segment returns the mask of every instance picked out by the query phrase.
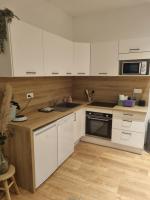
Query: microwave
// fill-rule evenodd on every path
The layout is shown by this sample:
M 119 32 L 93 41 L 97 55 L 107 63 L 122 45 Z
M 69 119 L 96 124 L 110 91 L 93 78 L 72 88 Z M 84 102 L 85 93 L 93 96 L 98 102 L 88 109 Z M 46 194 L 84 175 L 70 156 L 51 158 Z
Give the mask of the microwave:
M 128 61 L 120 61 L 120 74 L 123 75 L 148 75 L 149 73 L 149 68 L 150 60 L 132 60 Z

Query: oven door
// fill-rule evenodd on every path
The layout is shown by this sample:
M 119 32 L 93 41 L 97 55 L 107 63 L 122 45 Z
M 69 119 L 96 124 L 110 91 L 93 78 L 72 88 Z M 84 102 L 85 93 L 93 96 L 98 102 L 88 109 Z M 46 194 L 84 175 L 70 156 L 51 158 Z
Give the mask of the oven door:
M 123 76 L 125 74 L 130 74 L 133 75 L 131 74 L 135 75 L 138 74 L 136 75 L 140 74 L 141 70 L 141 62 L 137 62 L 136 61 L 132 62 L 123 62 L 122 65 L 122 72 Z
M 98 118 L 90 116 L 87 116 L 86 119 L 86 134 L 88 135 L 99 136 L 97 137 L 111 138 L 112 126 L 112 119 L 110 118 Z

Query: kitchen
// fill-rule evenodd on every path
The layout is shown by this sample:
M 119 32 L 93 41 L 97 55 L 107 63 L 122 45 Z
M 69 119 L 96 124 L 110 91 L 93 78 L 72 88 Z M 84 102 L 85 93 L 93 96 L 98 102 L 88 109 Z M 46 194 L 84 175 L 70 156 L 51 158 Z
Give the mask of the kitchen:
M 138 27 L 134 27 L 136 34 L 136 38 L 129 29 L 132 19 L 128 25 L 128 36 L 122 29 L 123 34 L 120 37 L 120 29 L 116 34 L 114 30 L 114 38 L 107 39 L 108 35 L 101 32 L 101 41 L 97 38 L 100 30 L 92 37 L 91 29 L 86 35 L 86 19 L 90 27 L 90 19 L 83 16 L 74 17 L 74 29 L 79 26 L 74 32 L 74 41 L 72 41 L 70 31 L 71 23 L 66 15 L 61 13 L 61 20 L 67 21 L 68 25 L 65 31 L 61 30 L 62 26 L 55 27 L 53 31 L 42 26 L 47 26 L 45 17 L 40 28 L 36 24 L 39 19 L 35 19 L 34 23 L 29 20 L 28 16 L 24 15 L 20 7 L 8 1 L 4 5 L 8 7 L 13 8 L 17 16 L 23 16 L 24 20 L 13 19 L 13 22 L 9 26 L 9 41 L 7 44 L 5 54 L 0 54 L 0 67 L 1 83 L 9 83 L 13 89 L 13 100 L 19 104 L 22 112 L 18 110 L 18 114 L 24 115 L 27 120 L 22 122 L 10 122 L 9 127 L 12 136 L 8 141 L 7 155 L 10 162 L 16 167 L 16 177 L 17 183 L 21 188 L 21 194 L 18 196 L 11 194 L 12 199 L 26 199 L 30 198 L 49 199 L 121 199 L 142 199 L 143 194 L 145 199 L 149 199 L 148 187 L 150 187 L 148 174 L 149 172 L 149 154 L 144 151 L 144 146 L 146 135 L 147 122 L 149 118 L 149 67 L 150 49 L 149 40 L 150 31 L 146 25 L 145 30 L 146 34 L 137 31 Z M 119 95 L 124 95 L 129 97 L 133 97 L 135 93 L 142 104 L 131 107 L 118 106 Z M 104 127 L 102 134 L 108 133 L 109 137 L 93 137 L 93 128 L 97 129 L 97 122 L 90 120 L 88 122 L 88 117 L 98 117 L 98 121 L 104 120 L 102 124 Z M 148 6 L 142 4 L 134 7 L 126 8 L 121 8 L 123 13 L 127 15 L 132 14 L 132 9 L 136 10 L 135 17 L 139 10 L 144 13 Z M 86 88 L 92 95 L 91 102 L 104 103 L 100 105 L 91 105 L 85 93 Z M 52 4 L 51 6 L 45 2 L 45 9 L 54 9 L 58 15 L 59 9 Z M 39 112 L 39 109 L 45 108 L 49 109 L 54 107 L 54 111 L 47 113 L 43 112 Z M 124 101 L 134 103 L 134 99 L 126 99 Z M 91 24 L 96 17 L 97 16 L 91 16 Z M 143 14 L 143 23 L 148 17 Z M 120 15 L 120 9 L 113 20 Z M 134 194 L 134 190 L 139 190 L 138 194 Z M 63 7 L 58 0 L 56 4 Z M 126 31 L 129 18 L 125 25 Z M 83 23 L 85 23 L 84 30 L 82 30 Z M 94 25 L 99 21 L 100 15 Z M 87 190 L 89 184 L 92 188 Z M 62 103 L 63 100 L 70 103 Z M 35 13 L 39 11 L 34 8 Z M 110 20 L 109 12 L 107 18 Z M 39 1 L 39 5 L 44 3 Z M 119 1 L 115 1 L 117 6 Z M 79 30 L 81 31 L 79 40 Z M 105 120 L 110 122 L 105 124 Z M 80 19 L 80 23 L 76 23 Z M 111 107 L 107 105 L 113 104 Z M 125 20 L 123 16 L 121 19 Z M 136 183 L 137 187 L 133 185 Z

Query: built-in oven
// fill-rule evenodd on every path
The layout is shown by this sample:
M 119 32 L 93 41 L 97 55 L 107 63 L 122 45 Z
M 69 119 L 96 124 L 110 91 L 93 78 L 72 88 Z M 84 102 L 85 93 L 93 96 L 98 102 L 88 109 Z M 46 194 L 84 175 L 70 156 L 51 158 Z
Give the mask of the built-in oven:
M 106 138 L 110 139 L 111 138 L 112 128 L 112 114 L 103 113 L 87 111 L 86 114 L 86 134 L 88 135 L 100 137 Z

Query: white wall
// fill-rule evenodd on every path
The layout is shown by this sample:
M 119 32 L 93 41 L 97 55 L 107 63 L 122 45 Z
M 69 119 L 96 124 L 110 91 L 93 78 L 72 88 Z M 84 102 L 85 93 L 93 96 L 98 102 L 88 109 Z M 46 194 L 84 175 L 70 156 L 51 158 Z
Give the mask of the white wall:
M 50 3 L 50 0 L 0 0 L 0 7 L 2 8 L 6 7 L 12 9 L 15 13 L 18 16 L 24 21 L 40 27 L 55 34 L 56 34 L 60 35 L 69 39 L 72 39 L 72 17 L 69 16 L 64 12 L 60 9 L 54 6 Z
M 94 41 L 109 40 L 125 38 L 130 38 L 146 36 L 150 36 L 150 4 L 145 4 L 145 5 L 132 8 L 121 9 L 110 12 L 85 16 L 77 17 L 73 19 L 73 26 L 74 40 L 79 41 Z

